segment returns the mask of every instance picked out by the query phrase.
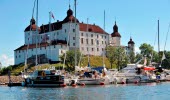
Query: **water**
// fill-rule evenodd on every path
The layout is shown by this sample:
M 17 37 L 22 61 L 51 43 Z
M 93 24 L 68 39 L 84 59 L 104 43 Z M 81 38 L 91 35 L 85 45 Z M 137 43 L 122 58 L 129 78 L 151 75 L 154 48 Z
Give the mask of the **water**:
M 136 84 L 122 85 L 118 85 L 98 86 L 87 86 L 83 87 L 79 86 L 75 88 L 74 87 L 56 88 L 34 88 L 18 87 L 14 87 L 0 86 L 0 100 L 169 100 L 170 98 L 170 83 L 147 83 L 149 84 L 134 85 Z

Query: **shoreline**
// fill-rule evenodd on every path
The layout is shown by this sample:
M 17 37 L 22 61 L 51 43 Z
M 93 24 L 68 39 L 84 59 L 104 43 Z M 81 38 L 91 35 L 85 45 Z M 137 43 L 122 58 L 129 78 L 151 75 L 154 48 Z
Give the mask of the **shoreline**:
M 25 80 L 21 77 L 23 76 L 11 76 L 11 79 L 12 83 L 20 83 Z M 8 85 L 9 81 L 9 77 L 7 76 L 0 76 L 0 85 Z

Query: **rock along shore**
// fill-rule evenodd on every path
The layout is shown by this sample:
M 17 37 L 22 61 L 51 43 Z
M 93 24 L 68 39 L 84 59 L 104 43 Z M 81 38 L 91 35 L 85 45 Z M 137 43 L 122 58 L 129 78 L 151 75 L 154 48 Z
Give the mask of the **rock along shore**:
M 19 83 L 25 80 L 20 76 L 11 76 L 11 81 L 14 83 Z M 9 83 L 9 77 L 7 76 L 0 76 L 0 85 L 6 85 L 4 84 Z

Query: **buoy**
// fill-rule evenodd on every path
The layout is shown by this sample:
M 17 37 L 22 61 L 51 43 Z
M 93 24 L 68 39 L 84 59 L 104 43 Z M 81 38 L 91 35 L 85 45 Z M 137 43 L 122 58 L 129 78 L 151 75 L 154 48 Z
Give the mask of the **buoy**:
M 101 82 L 100 85 L 104 85 L 104 82 Z
M 62 87 L 66 87 L 68 85 L 64 84 L 59 85 Z
M 126 83 L 122 81 L 121 84 L 125 84 Z
M 139 82 L 137 81 L 133 82 L 136 84 Z
M 81 86 L 85 86 L 85 83 L 81 83 Z
M 72 87 L 76 87 L 76 84 L 72 84 Z

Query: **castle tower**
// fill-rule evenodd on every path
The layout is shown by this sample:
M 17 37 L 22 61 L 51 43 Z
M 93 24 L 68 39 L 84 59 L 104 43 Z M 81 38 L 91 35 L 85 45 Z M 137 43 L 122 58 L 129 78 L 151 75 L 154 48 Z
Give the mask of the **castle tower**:
M 134 42 L 130 36 L 130 42 L 129 40 L 128 45 L 129 49 L 133 51 L 134 52 L 135 43 Z
M 118 27 L 116 23 L 116 22 L 115 20 L 115 25 L 113 27 L 113 33 L 111 35 L 110 45 L 115 46 L 120 46 L 121 45 L 120 40 L 121 42 L 121 36 L 119 32 L 118 31 Z

